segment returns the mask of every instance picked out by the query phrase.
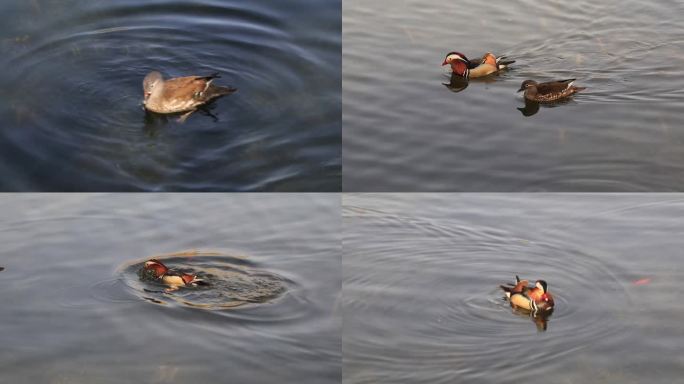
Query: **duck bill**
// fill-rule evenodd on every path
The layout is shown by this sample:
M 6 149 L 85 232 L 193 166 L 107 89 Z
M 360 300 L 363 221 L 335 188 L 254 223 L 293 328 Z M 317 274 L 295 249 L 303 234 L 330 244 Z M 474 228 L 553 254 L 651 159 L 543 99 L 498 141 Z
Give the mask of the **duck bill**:
M 520 89 L 516 91 L 518 93 L 525 90 L 522 86 Z
M 441 65 L 444 66 L 448 64 L 449 64 L 446 59 L 445 59 Z

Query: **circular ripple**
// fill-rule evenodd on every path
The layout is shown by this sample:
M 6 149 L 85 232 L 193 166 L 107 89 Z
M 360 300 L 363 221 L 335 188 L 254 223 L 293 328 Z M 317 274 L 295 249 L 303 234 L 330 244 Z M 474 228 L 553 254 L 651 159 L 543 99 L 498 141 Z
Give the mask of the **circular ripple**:
M 437 382 L 448 382 L 449 374 L 477 377 L 482 367 L 514 377 L 550 364 L 561 355 L 572 353 L 603 339 L 607 339 L 619 334 L 618 310 L 628 305 L 630 300 L 625 288 L 612 271 L 620 270 L 618 266 L 608 265 L 595 255 L 587 254 L 573 244 L 555 243 L 551 240 L 526 239 L 498 228 L 468 224 L 455 220 L 447 225 L 408 216 L 404 217 L 379 211 L 351 207 L 346 210 L 347 216 L 364 217 L 355 226 L 369 226 L 357 233 L 383 233 L 383 242 L 363 246 L 364 272 L 346 279 L 345 286 L 362 295 L 347 300 L 346 305 L 350 311 L 367 310 L 371 307 L 392 314 L 375 332 L 387 333 L 396 328 L 402 328 L 401 340 L 409 356 L 397 351 L 395 361 L 382 360 L 383 370 L 393 363 L 399 372 L 406 358 L 425 357 L 426 369 L 445 375 Z M 542 278 L 549 282 L 549 291 L 555 296 L 556 308 L 546 323 L 510 307 L 498 285 L 514 281 L 516 274 L 532 281 Z M 377 338 L 360 338 L 346 342 L 355 352 L 351 359 L 373 362 L 382 349 Z M 345 238 L 350 244 L 364 239 L 353 235 Z M 408 325 L 400 317 L 412 318 L 412 324 Z M 511 356 L 520 356 L 513 366 Z
M 169 305 L 176 304 L 200 309 L 217 310 L 229 309 L 249 305 L 263 304 L 276 301 L 287 293 L 290 287 L 294 286 L 293 282 L 286 278 L 262 269 L 253 262 L 238 257 L 223 255 L 195 253 L 190 257 L 178 255 L 180 254 L 154 257 L 167 265 L 186 273 L 195 274 L 208 284 L 195 287 L 184 287 L 174 290 L 165 285 L 152 281 L 142 281 L 139 277 L 139 272 L 144 262 L 149 259 L 141 260 L 126 265 L 120 268 L 121 282 L 138 297 L 144 300 L 158 304 Z
M 23 182 L 48 185 L 61 190 L 199 190 L 256 189 L 299 176 L 305 167 L 319 167 L 308 162 L 282 161 L 298 154 L 305 141 L 321 140 L 319 136 L 307 137 L 312 132 L 299 130 L 313 117 L 320 118 L 320 95 L 313 90 L 319 83 L 308 78 L 309 74 L 329 73 L 324 59 L 298 43 L 281 14 L 271 7 L 254 4 L 238 4 L 204 1 L 198 2 L 90 4 L 47 20 L 24 41 L 0 44 L 0 61 L 7 71 L 0 79 L 0 96 L 8 101 L 0 107 L 9 129 L 0 129 L 0 144 L 6 144 L 14 163 L 27 162 L 43 173 Z M 235 86 L 240 91 L 207 107 L 216 118 L 195 118 L 191 129 L 170 122 L 175 120 L 144 113 L 142 106 L 142 78 L 154 69 L 168 77 L 220 72 L 219 84 Z M 49 170 L 57 159 L 60 165 L 59 177 Z M 298 111 L 292 112 L 292 100 L 297 100 Z M 249 155 L 251 162 L 238 160 Z M 23 180 L 16 174 L 17 183 Z

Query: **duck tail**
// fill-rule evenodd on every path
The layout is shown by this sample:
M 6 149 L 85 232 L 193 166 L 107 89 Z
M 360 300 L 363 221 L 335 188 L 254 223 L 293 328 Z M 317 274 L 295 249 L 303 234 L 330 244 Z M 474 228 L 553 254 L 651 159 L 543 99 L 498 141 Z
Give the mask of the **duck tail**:
M 237 91 L 237 88 L 233 88 L 229 86 L 217 86 L 215 92 L 216 90 L 216 93 L 222 96 L 223 95 L 227 95 L 233 93 Z
M 206 81 L 210 81 L 216 78 L 220 78 L 221 77 L 219 72 L 215 72 L 207 76 L 201 76 L 197 77 L 197 79 L 206 80 Z
M 497 63 L 500 67 L 504 68 L 511 64 L 515 63 L 517 61 L 513 60 L 508 60 L 507 57 L 503 56 L 497 59 Z
M 208 99 L 211 99 L 222 96 L 230 94 L 236 92 L 237 90 L 236 88 L 221 86 L 216 86 L 212 84 L 205 92 L 206 96 L 204 96 Z
M 511 297 L 513 287 L 506 286 L 502 285 L 500 285 L 500 287 L 504 292 L 506 297 L 509 298 Z

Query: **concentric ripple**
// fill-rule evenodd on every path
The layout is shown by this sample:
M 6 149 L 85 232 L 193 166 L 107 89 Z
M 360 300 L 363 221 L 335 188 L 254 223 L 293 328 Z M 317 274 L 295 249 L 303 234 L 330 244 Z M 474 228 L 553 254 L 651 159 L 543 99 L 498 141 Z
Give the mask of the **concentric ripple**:
M 623 330 L 617 318 L 620 309 L 630 305 L 630 299 L 622 282 L 615 277 L 616 267 L 572 244 L 540 236 L 527 237 L 500 227 L 473 223 L 466 219 L 432 220 L 408 214 L 404 216 L 387 211 L 364 208 L 352 204 L 345 207 L 346 227 L 354 229 L 344 238 L 349 260 L 345 265 L 345 312 L 350 314 L 349 338 L 344 340 L 353 383 L 396 382 L 400 376 L 407 382 L 426 382 L 449 383 L 482 378 L 483 367 L 487 367 L 486 377 L 506 382 L 525 378 L 532 372 L 542 375 L 562 355 L 573 354 L 601 340 L 611 340 Z M 510 308 L 498 285 L 514 281 L 516 274 L 531 280 L 546 279 L 556 302 L 555 312 L 545 322 Z M 378 372 L 392 372 L 393 381 L 378 381 Z M 388 344 L 398 346 L 388 350 Z
M 259 2 L 205 1 L 188 3 L 175 1 L 137 2 L 76 3 L 71 10 L 66 4 L 46 6 L 29 26 L 21 25 L 18 40 L 3 39 L 0 50 L 3 73 L 0 77 L 1 97 L 7 101 L 0 109 L 6 127 L 0 130 L 0 152 L 14 177 L 4 177 L 7 189 L 94 190 L 261 190 L 284 184 L 309 182 L 325 186 L 338 171 L 339 150 L 339 90 L 326 84 L 339 84 L 339 65 L 332 59 L 339 54 L 339 38 L 325 30 L 307 32 L 321 38 L 314 42 L 308 41 L 289 24 L 296 22 L 286 7 Z M 152 69 L 171 77 L 218 72 L 223 77 L 216 82 L 237 87 L 239 92 L 217 101 L 185 124 L 143 113 L 141 81 Z M 309 8 L 313 16 L 330 17 L 327 4 Z M 25 163 L 30 163 L 34 173 L 20 172 Z M 321 176 L 321 180 L 310 181 L 311 175 Z M 59 177 L 53 169 L 59 164 Z
M 145 260 L 139 261 L 122 267 L 120 271 L 121 277 L 125 285 L 132 290 L 135 295 L 145 300 L 161 305 L 178 304 L 201 309 L 218 310 L 228 309 L 250 304 L 256 305 L 273 302 L 287 293 L 296 284 L 286 278 L 262 269 L 256 264 L 243 258 L 233 256 L 205 253 L 193 253 L 185 255 L 178 254 L 154 257 L 168 266 L 183 272 L 196 275 L 207 284 L 194 287 L 182 287 L 178 289 L 172 289 L 160 283 L 144 281 L 139 278 L 139 272 Z

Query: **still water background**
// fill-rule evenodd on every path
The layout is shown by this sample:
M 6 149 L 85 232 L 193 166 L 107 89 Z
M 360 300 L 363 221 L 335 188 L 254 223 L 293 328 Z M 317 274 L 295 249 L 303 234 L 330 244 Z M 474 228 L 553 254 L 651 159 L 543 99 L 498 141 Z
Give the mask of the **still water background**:
M 213 0 L 178 1 L 160 0 L 139 1 L 3 0 L 0 11 L 0 190 L 35 191 L 184 191 L 201 190 L 224 191 L 339 191 L 341 187 L 341 99 L 341 0 L 306 1 L 257 0 L 253 1 Z M 145 114 L 142 108 L 142 78 L 153 69 L 171 77 L 219 72 L 223 76 L 215 83 L 236 86 L 240 91 L 215 102 L 211 110 L 217 120 L 204 113 L 194 113 L 185 124 Z
M 343 2 L 343 135 L 344 191 L 655 191 L 684 190 L 684 79 L 684 24 L 679 21 L 684 11 L 683 1 L 535 1 L 525 0 L 488 2 L 469 0 L 450 2 L 429 0 L 379 1 L 348 0 Z M 455 94 L 447 86 L 450 82 L 448 67 L 439 67 L 447 52 L 456 50 L 475 58 L 488 51 L 517 60 L 510 71 L 482 80 L 472 80 L 467 88 Z M 515 94 L 523 80 L 550 81 L 577 77 L 577 84 L 589 88 L 567 103 L 553 107 L 541 107 L 537 113 L 526 118 L 518 109 L 525 106 L 521 94 Z
M 340 317 L 337 307 L 341 288 L 340 195 L 175 195 L 44 195 L 24 194 L 0 196 L 0 266 L 6 269 L 0 272 L 0 383 L 162 383 L 215 382 L 264 383 L 273 382 L 306 383 L 339 383 L 341 379 Z M 243 259 L 252 268 L 288 279 L 287 292 L 272 301 L 226 310 L 204 310 L 176 303 L 172 298 L 187 295 L 188 289 L 164 294 L 143 292 L 136 287 L 142 283 L 125 273 L 131 263 L 144 261 L 147 257 L 187 250 L 215 251 Z M 210 266 L 211 258 L 176 257 L 174 264 Z M 143 299 L 150 296 L 165 301 L 162 305 Z
M 376 383 L 516 383 L 526 382 L 573 383 L 672 383 L 682 380 L 684 343 L 681 297 L 682 266 L 684 198 L 678 195 L 532 195 L 384 194 L 344 196 L 343 319 L 344 382 L 349 384 Z M 513 312 L 497 285 L 513 281 L 515 274 L 531 280 L 546 279 L 557 304 L 544 332 L 539 330 L 531 317 Z

